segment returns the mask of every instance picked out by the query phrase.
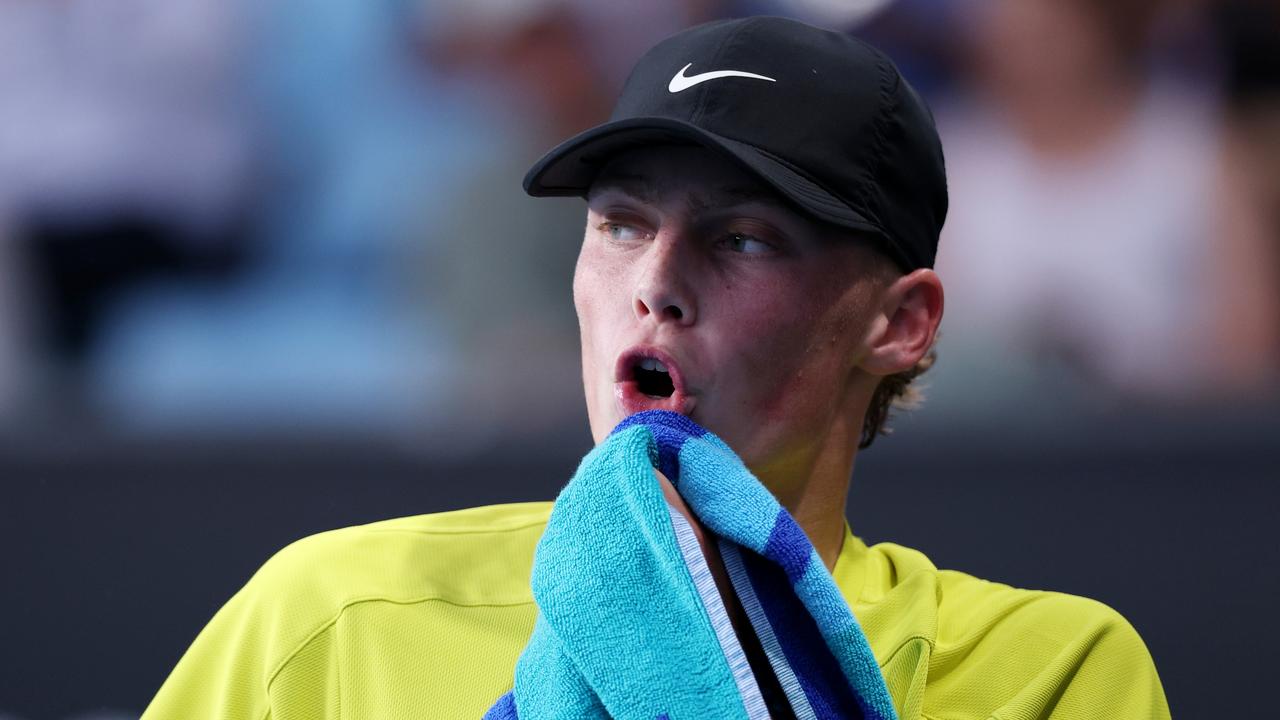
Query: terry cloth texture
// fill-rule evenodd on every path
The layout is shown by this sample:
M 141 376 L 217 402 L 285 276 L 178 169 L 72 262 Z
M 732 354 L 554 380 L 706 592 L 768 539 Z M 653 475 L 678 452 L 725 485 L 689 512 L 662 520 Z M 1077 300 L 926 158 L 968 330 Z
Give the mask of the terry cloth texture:
M 653 469 L 662 471 L 720 546 L 730 578 L 797 718 L 897 720 L 878 662 L 837 585 L 802 530 L 726 444 L 685 417 L 665 411 L 647 411 L 627 418 L 587 456 L 557 501 L 535 555 L 531 584 L 539 612 L 533 633 L 515 668 L 514 688 L 491 708 L 484 720 L 536 720 L 540 718 L 610 718 L 644 720 L 699 718 L 768 718 L 765 705 L 689 524 L 667 504 Z

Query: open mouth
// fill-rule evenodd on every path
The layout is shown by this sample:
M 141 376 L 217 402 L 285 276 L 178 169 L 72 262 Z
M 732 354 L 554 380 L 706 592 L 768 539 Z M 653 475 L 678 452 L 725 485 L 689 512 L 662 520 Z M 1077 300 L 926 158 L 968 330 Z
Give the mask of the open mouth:
M 693 400 L 684 384 L 681 370 L 669 354 L 657 348 L 645 346 L 633 348 L 623 353 L 618 359 L 615 377 L 615 392 L 622 411 L 627 415 L 647 410 L 667 410 L 687 415 L 692 410 Z
M 655 398 L 664 398 L 672 396 L 675 390 L 675 385 L 665 364 L 655 358 L 646 357 L 639 360 L 633 371 L 637 390 L 644 395 Z

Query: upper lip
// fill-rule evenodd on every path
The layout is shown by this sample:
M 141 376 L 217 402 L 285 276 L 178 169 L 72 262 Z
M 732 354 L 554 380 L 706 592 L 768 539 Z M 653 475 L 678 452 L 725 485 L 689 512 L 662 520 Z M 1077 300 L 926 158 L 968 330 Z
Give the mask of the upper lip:
M 620 354 L 615 369 L 615 382 L 625 382 L 636 380 L 634 371 L 641 361 L 647 358 L 652 358 L 662 363 L 671 379 L 674 390 L 673 395 L 686 396 L 688 392 L 680 365 L 671 354 L 655 346 L 642 345 L 629 348 Z

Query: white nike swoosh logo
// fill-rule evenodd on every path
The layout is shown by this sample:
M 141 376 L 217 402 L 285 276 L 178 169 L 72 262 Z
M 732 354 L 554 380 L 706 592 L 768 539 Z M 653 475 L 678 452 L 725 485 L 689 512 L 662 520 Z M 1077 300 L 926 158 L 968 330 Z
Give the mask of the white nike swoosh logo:
M 684 74 L 693 63 L 689 63 L 680 70 L 671 80 L 668 87 L 669 92 L 675 94 L 700 83 L 715 79 L 730 77 L 739 77 L 763 80 L 775 83 L 775 79 L 761 75 L 748 72 L 732 70 L 712 71 L 690 76 Z

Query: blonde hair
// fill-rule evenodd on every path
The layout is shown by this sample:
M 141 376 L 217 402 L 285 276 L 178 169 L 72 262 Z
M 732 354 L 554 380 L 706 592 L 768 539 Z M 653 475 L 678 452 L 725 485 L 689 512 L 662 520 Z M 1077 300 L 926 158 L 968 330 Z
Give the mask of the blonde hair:
M 923 389 L 915 380 L 933 366 L 937 358 L 935 336 L 935 344 L 912 368 L 883 378 L 873 394 L 865 417 L 858 449 L 868 448 L 878 436 L 891 434 L 893 429 L 887 426 L 891 409 L 908 410 L 918 408 L 925 400 Z

